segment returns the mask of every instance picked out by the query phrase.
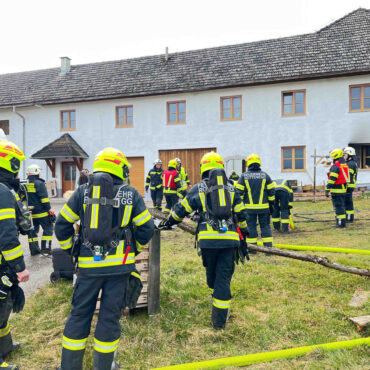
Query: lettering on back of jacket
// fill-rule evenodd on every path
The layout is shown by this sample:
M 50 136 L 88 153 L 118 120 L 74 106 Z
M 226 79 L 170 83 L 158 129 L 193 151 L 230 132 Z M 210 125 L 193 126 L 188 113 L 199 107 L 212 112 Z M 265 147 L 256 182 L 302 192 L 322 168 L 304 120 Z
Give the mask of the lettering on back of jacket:
M 250 179 L 266 179 L 266 173 L 262 172 L 248 172 L 244 174 L 245 179 L 249 180 Z

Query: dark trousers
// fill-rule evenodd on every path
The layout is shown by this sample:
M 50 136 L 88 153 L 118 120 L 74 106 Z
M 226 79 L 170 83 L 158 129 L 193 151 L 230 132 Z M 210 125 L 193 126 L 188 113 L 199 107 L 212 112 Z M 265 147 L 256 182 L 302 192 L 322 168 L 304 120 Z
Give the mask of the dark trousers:
M 257 224 L 257 218 L 259 223 L 261 231 L 261 236 L 264 246 L 272 247 L 273 243 L 272 233 L 270 225 L 270 213 L 265 212 L 267 213 L 257 214 L 248 213 L 248 218 L 247 222 L 249 235 L 246 239 L 247 243 L 256 244 L 258 239 Z
M 6 298 L 0 300 L 0 365 L 4 360 L 4 356 L 11 352 L 13 348 L 13 343 L 9 325 L 8 321 L 13 305 L 11 297 L 11 293 L 9 290 Z
M 274 210 L 272 214 L 272 219 L 273 225 L 275 230 L 280 231 L 280 226 L 283 232 L 289 232 L 289 218 L 290 214 L 289 205 L 289 192 L 279 190 L 275 192 L 275 197 Z
M 231 290 L 230 285 L 235 266 L 235 248 L 203 248 L 201 249 L 203 264 L 206 269 L 207 284 L 212 294 L 213 298 L 212 320 L 214 326 L 221 327 L 225 325 L 231 302 Z
M 159 188 L 157 189 L 151 189 L 151 198 L 153 202 L 153 207 L 158 209 L 161 210 L 163 195 L 163 188 Z
M 333 194 L 332 192 L 331 197 L 332 195 L 332 201 L 336 216 L 337 225 L 344 227 L 346 223 L 345 202 L 346 194 Z
M 354 220 L 354 212 L 353 199 L 352 195 L 354 190 L 354 188 L 347 188 L 347 192 L 345 198 L 345 204 L 346 218 L 347 222 L 353 222 Z
M 165 210 L 164 208 L 164 213 L 169 213 L 173 207 L 178 201 L 178 197 L 177 194 L 173 194 L 169 193 L 170 194 L 165 193 L 166 205 Z
M 126 297 L 130 273 L 116 276 L 96 277 L 78 276 L 72 300 L 72 309 L 65 326 L 63 338 L 62 369 L 80 369 L 80 364 L 82 370 L 82 362 L 83 354 L 90 331 L 91 322 L 100 290 L 102 290 L 99 313 L 94 338 L 94 350 L 101 353 L 112 353 L 116 350 L 121 333 L 120 320 L 122 308 L 126 306 Z M 76 366 L 76 358 L 80 360 Z
M 35 245 L 38 249 L 38 234 L 41 226 L 43 230 L 43 234 L 41 238 L 41 247 L 43 250 L 47 249 L 51 249 L 53 230 L 53 224 L 50 220 L 49 217 L 44 217 L 40 218 L 35 218 L 33 219 L 34 229 L 28 236 L 29 246 L 31 250 Z

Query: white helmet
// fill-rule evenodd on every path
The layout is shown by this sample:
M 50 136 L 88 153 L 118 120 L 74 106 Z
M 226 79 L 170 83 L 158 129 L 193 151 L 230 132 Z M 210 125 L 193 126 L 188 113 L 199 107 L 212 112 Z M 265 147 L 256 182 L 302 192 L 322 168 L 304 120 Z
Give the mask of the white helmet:
M 180 158 L 176 157 L 178 158 L 175 158 L 175 161 L 179 164 L 181 164 L 181 162 Z
M 157 159 L 154 161 L 154 165 L 160 164 L 161 165 L 162 165 L 162 161 L 159 159 Z
M 356 154 L 355 149 L 352 147 L 346 147 L 343 151 L 344 153 L 349 155 L 350 156 L 355 156 Z
M 36 164 L 31 164 L 27 169 L 27 175 L 39 175 L 41 171 L 41 167 Z

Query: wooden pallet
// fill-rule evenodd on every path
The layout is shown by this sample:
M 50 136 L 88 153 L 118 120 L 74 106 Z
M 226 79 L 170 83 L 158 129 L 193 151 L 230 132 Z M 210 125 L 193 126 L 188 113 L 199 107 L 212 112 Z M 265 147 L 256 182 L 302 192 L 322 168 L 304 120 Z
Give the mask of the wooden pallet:
M 140 273 L 143 285 L 143 288 L 136 307 L 139 308 L 147 307 L 148 305 L 148 286 L 149 264 L 149 248 L 147 245 L 138 256 L 137 255 L 135 260 L 136 264 L 136 268 L 138 271 Z

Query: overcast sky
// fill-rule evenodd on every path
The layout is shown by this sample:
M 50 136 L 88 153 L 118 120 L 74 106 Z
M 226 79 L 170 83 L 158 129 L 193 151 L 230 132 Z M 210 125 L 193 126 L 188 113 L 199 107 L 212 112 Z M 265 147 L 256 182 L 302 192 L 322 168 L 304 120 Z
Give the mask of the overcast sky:
M 168 45 L 170 52 L 190 50 L 314 32 L 359 7 L 370 8 L 370 0 L 222 0 L 100 0 L 0 0 L 0 25 L 1 45 L 0 74 L 5 73 L 56 67 L 60 65 L 59 57 L 68 55 L 72 60 L 72 64 L 79 64 L 122 59 L 149 55 L 162 54 Z

